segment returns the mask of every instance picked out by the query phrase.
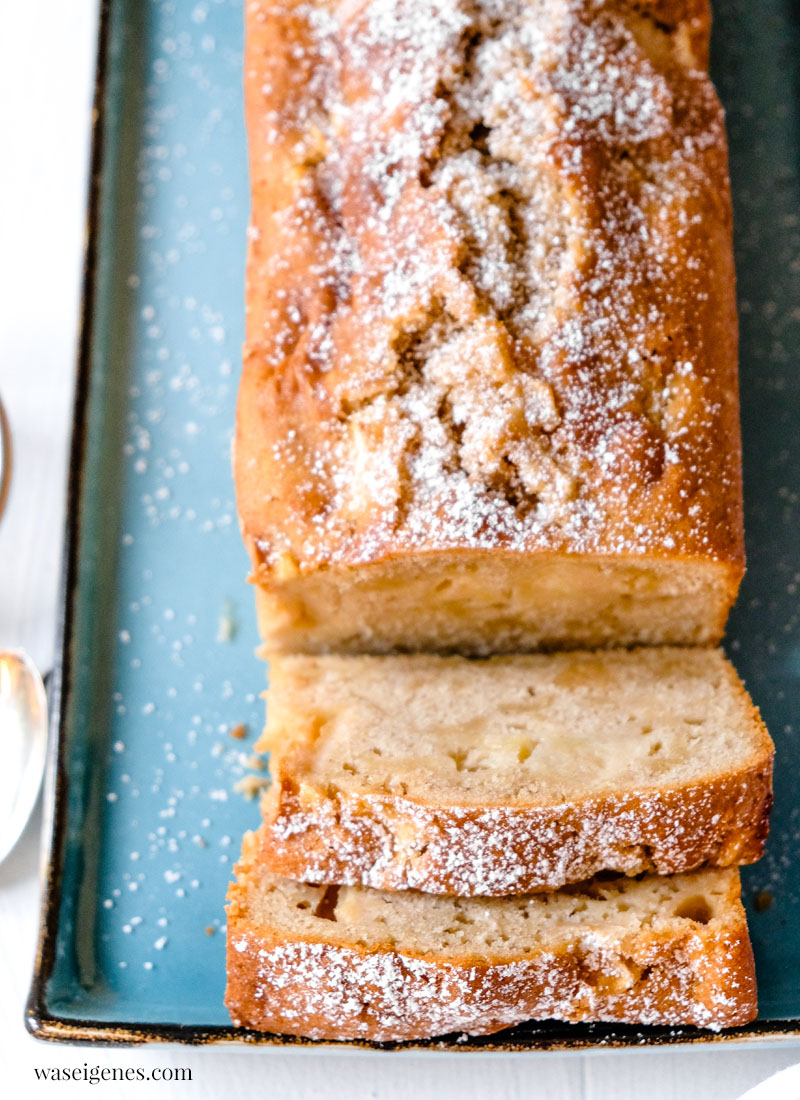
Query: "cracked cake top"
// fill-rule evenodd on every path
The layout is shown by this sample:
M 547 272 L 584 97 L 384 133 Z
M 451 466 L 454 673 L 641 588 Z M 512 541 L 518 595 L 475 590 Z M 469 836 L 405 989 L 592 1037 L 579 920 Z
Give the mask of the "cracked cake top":
M 248 264 L 247 340 L 237 428 L 236 470 L 241 522 L 266 569 L 307 570 L 322 563 L 375 561 L 399 551 L 475 548 L 742 559 L 735 314 L 726 151 L 722 112 L 706 71 L 708 9 L 700 0 L 330 0 L 255 0 L 250 4 L 246 80 L 253 202 Z

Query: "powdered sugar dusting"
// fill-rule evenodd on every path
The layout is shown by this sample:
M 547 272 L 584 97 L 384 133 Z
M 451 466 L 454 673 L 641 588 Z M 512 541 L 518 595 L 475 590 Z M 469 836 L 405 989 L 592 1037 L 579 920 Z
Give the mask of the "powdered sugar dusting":
M 761 826 L 767 784 L 755 785 L 749 772 L 723 791 L 712 784 L 685 790 L 671 798 L 669 792 L 644 792 L 559 806 L 518 810 L 502 807 L 480 810 L 431 806 L 375 793 L 352 798 L 341 792 L 327 794 L 307 788 L 309 806 L 304 810 L 289 793 L 284 804 L 267 815 L 263 854 L 270 868 L 307 882 L 356 884 L 383 889 L 413 889 L 466 896 L 500 896 L 560 887 L 610 869 L 625 874 L 681 872 L 747 852 L 751 829 Z
M 680 549 L 715 558 L 738 509 L 737 459 L 719 454 L 719 435 L 737 430 L 729 383 L 734 364 L 727 345 L 707 346 L 708 311 L 721 309 L 733 326 L 731 288 L 717 286 L 716 234 L 729 235 L 722 115 L 708 78 L 678 29 L 612 1 L 374 0 L 358 7 L 260 0 L 251 5 L 250 103 L 255 233 L 250 242 L 249 364 L 273 396 L 259 439 L 239 439 L 272 488 L 263 504 L 246 501 L 252 533 L 267 563 L 289 553 L 302 569 L 322 561 L 371 561 L 389 549 L 475 547 L 642 553 Z M 279 193 L 267 176 L 282 163 L 296 183 Z M 280 27 L 292 46 L 286 58 L 275 41 L 259 28 Z

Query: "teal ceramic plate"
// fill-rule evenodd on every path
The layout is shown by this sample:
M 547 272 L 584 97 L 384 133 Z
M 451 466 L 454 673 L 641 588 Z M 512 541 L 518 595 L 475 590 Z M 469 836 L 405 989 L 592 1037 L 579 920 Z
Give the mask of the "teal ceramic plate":
M 38 960 L 28 1010 L 29 1028 L 43 1038 L 110 1041 L 256 1039 L 230 1027 L 224 1005 L 224 894 L 242 832 L 257 822 L 257 807 L 234 793 L 262 717 L 254 613 L 244 579 L 248 566 L 238 535 L 229 460 L 242 325 L 244 246 L 248 199 L 241 89 L 242 0 L 112 0 L 102 13 L 84 311 L 71 472 L 61 658 L 55 678 L 50 794 L 52 831 Z M 720 0 L 716 7 L 713 69 L 728 112 L 735 204 L 742 337 L 741 368 L 749 569 L 726 643 L 777 741 L 776 810 L 766 859 L 744 873 L 760 987 L 761 1018 L 749 1027 L 717 1038 L 698 1031 L 530 1024 L 485 1039 L 442 1039 L 430 1048 L 533 1050 L 791 1036 L 800 1031 L 800 762 L 796 745 L 800 720 L 800 564 L 797 515 L 800 486 L 800 10 L 793 0 Z M 237 741 L 228 732 L 243 723 L 249 736 Z

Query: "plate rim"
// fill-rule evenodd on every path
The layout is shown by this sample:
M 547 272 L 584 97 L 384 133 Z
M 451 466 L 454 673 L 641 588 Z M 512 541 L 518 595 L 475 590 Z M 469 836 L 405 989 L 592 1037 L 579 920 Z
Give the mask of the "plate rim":
M 50 690 L 50 715 L 42 829 L 42 884 L 36 954 L 24 1015 L 26 1030 L 35 1038 L 47 1042 L 109 1046 L 138 1046 L 151 1043 L 264 1047 L 324 1052 L 521 1054 L 576 1053 L 728 1045 L 800 1043 L 800 1018 L 770 1020 L 757 1018 L 749 1024 L 717 1032 L 688 1027 L 629 1027 L 622 1031 L 614 1024 L 570 1024 L 560 1021 L 536 1021 L 541 1034 L 525 1039 L 514 1039 L 507 1030 L 486 1036 L 446 1037 L 402 1042 L 330 1041 L 264 1033 L 231 1025 L 145 1024 L 134 1021 L 111 1022 L 62 1015 L 48 1008 L 47 985 L 53 971 L 61 905 L 63 861 L 68 818 L 64 730 L 71 690 L 71 646 L 76 603 L 87 430 L 87 415 L 91 378 L 105 145 L 104 136 L 110 65 L 110 29 L 113 0 L 100 0 L 91 122 L 91 146 L 78 330 L 75 390 L 72 407 L 63 548 L 60 572 L 55 661 Z

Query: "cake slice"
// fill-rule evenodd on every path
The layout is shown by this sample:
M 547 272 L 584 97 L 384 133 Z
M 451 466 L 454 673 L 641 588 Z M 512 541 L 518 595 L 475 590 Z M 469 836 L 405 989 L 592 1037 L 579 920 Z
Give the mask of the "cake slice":
M 247 833 L 236 879 L 229 890 L 226 1004 L 236 1026 L 321 1039 L 406 1040 L 460 1031 L 484 1035 L 532 1018 L 554 1018 L 573 1022 L 599 1020 L 644 1024 L 686 1024 L 715 1029 L 746 1023 L 756 1015 L 754 968 L 736 869 L 710 870 L 675 876 L 596 881 L 556 893 L 497 899 L 470 899 L 303 884 L 271 874 L 258 857 L 259 841 Z
M 273 872 L 308 882 L 353 884 L 461 895 L 501 895 L 557 888 L 607 870 L 631 875 L 652 869 L 660 874 L 756 861 L 762 853 L 771 802 L 772 743 L 739 678 L 720 651 L 701 649 L 660 648 L 505 657 L 479 660 L 429 655 L 380 657 L 298 656 L 275 659 L 271 664 L 267 726 L 259 747 L 271 750 L 272 784 L 264 800 L 261 857 Z

